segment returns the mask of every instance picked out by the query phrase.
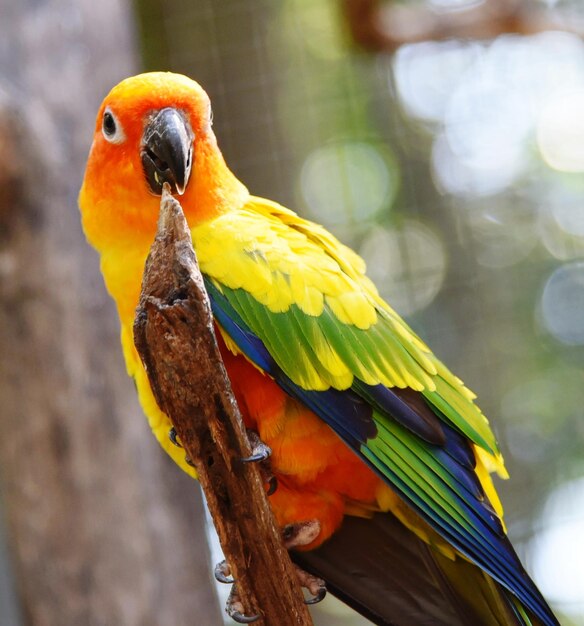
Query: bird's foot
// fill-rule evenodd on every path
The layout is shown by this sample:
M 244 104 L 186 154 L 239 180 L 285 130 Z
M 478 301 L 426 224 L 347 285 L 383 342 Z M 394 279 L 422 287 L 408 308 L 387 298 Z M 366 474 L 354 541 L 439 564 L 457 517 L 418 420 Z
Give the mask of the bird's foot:
M 321 526 L 319 521 L 315 519 L 286 525 L 282 529 L 282 535 L 285 546 L 288 550 L 304 546 L 306 546 L 311 543 L 317 538 L 321 531 Z
M 183 447 L 179 440 L 178 435 L 174 426 L 173 425 L 169 431 L 168 436 L 171 442 L 172 443 L 177 447 L 182 448 Z
M 319 535 L 321 528 L 318 519 L 288 525 L 281 529 L 286 549 L 308 545 Z M 323 600 L 327 592 L 325 581 L 309 573 L 294 565 L 297 578 L 300 585 L 310 593 L 311 597 L 305 599 L 305 603 L 309 605 L 316 604 Z M 226 613 L 238 623 L 251 623 L 259 619 L 259 615 L 245 616 L 243 605 L 235 584 L 233 584 L 226 606 Z M 235 583 L 228 561 L 224 560 L 215 565 L 214 572 L 215 579 L 219 582 L 229 584 Z
M 231 584 L 235 582 L 234 578 L 232 577 L 231 572 L 229 565 L 225 559 L 216 564 L 214 571 L 214 576 L 217 581 L 221 583 L 227 584 Z
M 235 621 L 242 624 L 246 624 L 256 622 L 260 617 L 260 615 L 245 615 L 242 601 L 235 584 L 234 583 L 228 598 L 225 609 L 227 614 Z
M 272 453 L 271 448 L 264 443 L 256 432 L 247 428 L 247 434 L 250 445 L 252 449 L 252 454 L 240 460 L 245 463 L 258 462 L 263 481 L 268 485 L 267 496 L 271 495 L 277 490 L 277 480 L 271 470 L 269 459 Z
M 230 567 L 227 561 L 223 560 L 216 565 L 214 569 L 214 577 L 218 582 L 233 585 L 226 604 L 225 611 L 233 620 L 239 623 L 252 623 L 259 619 L 260 615 L 253 615 L 251 616 L 245 615 L 242 601 L 235 584 L 233 584 L 235 581 L 231 573 Z
M 301 587 L 307 589 L 312 597 L 308 598 L 305 598 L 305 604 L 310 605 L 316 604 L 322 601 L 325 597 L 327 593 L 326 584 L 324 580 L 309 573 L 302 569 L 298 566 L 294 565 L 297 577 Z
M 243 605 L 232 576 L 230 568 L 226 560 L 224 560 L 215 565 L 214 572 L 215 579 L 219 582 L 227 584 L 233 584 L 225 609 L 227 614 L 238 623 L 251 623 L 256 621 L 261 616 L 257 615 L 249 616 L 245 615 Z M 298 566 L 294 564 L 297 579 L 302 588 L 307 589 L 312 596 L 304 600 L 307 605 L 317 604 L 323 600 L 327 593 L 326 585 L 325 581 L 303 570 Z
M 255 431 L 251 429 L 247 429 L 246 431 L 249 443 L 252 449 L 252 453 L 250 456 L 242 458 L 241 461 L 245 463 L 266 461 L 270 457 L 272 452 L 270 447 L 263 442 Z
M 285 546 L 288 550 L 310 544 L 317 538 L 321 531 L 321 526 L 319 521 L 315 519 L 313 520 L 286 525 L 282 530 L 282 534 Z M 300 585 L 311 593 L 313 597 L 305 599 L 305 604 L 316 604 L 323 600 L 327 592 L 325 581 L 303 570 L 299 567 L 294 565 L 297 577 Z
M 173 425 L 169 431 L 168 436 L 170 440 L 175 446 L 179 448 L 183 448 L 183 447 L 179 440 L 176 430 Z M 185 463 L 191 467 L 195 467 L 194 463 L 187 454 L 185 457 Z

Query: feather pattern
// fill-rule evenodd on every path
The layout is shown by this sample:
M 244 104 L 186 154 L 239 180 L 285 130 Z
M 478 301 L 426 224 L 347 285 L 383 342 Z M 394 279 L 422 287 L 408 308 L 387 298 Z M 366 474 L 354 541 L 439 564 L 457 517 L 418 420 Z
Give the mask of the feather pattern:
M 182 468 L 194 476 L 183 455 L 167 438 L 171 422 L 158 406 L 133 343 L 132 328 L 145 261 L 156 229 L 159 199 L 150 179 L 144 180 L 141 153 L 156 111 L 175 108 L 177 127 L 194 136 L 184 168 L 196 164 L 181 199 L 221 336 L 217 339 L 247 426 L 258 430 L 273 448 L 273 467 L 281 486 L 271 497 L 273 511 L 281 526 L 318 518 L 322 531 L 306 548 L 333 549 L 321 572 L 337 590 L 381 622 L 400 626 L 479 623 L 483 626 L 555 626 L 557 621 L 522 568 L 505 535 L 500 504 L 489 473 L 505 474 L 504 464 L 489 424 L 474 402 L 475 395 L 434 356 L 425 344 L 380 296 L 366 275 L 364 261 L 321 227 L 272 202 L 253 197 L 226 165 L 212 130 L 209 97 L 198 84 L 183 76 L 158 71 L 129 78 L 112 89 L 100 108 L 79 202 L 86 236 L 99 253 L 107 289 L 116 302 L 122 326 L 122 342 L 128 371 L 134 378 L 142 405 L 156 438 Z M 353 515 L 375 515 L 362 529 L 357 543 L 349 533 L 352 555 L 362 560 L 355 570 L 334 547 L 346 528 L 354 531 Z M 122 141 L 110 142 L 102 132 L 102 119 L 109 108 L 124 129 Z M 370 585 L 341 579 L 348 574 L 367 579 L 371 569 Z M 171 144 L 175 132 L 163 133 Z M 372 541 L 379 530 L 380 545 Z
M 389 306 L 382 301 L 364 273 L 364 263 L 323 229 L 270 202 L 254 199 L 245 209 L 224 215 L 193 229 L 193 238 L 217 323 L 235 348 L 277 382 L 281 388 L 316 413 L 340 435 L 412 508 L 460 553 L 478 565 L 515 596 L 547 626 L 557 623 L 537 589 L 524 571 L 506 535 L 500 515 L 487 496 L 480 476 L 476 474 L 476 447 L 494 467 L 505 473 L 498 445 L 485 417 L 474 403 L 474 396 L 433 354 Z

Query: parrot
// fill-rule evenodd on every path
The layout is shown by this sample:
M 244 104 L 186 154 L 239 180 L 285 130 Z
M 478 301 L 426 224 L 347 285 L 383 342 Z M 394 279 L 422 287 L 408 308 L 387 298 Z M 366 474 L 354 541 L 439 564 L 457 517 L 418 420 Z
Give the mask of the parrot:
M 491 474 L 508 477 L 497 439 L 469 389 L 438 358 L 379 293 L 367 275 L 364 261 L 323 227 L 270 200 L 252 195 L 226 164 L 213 133 L 211 102 L 203 88 L 189 77 L 169 72 L 150 72 L 127 78 L 112 88 L 99 109 L 79 199 L 82 225 L 87 240 L 98 252 L 105 285 L 117 307 L 125 363 L 154 436 L 179 467 L 196 479 L 196 472 L 175 439 L 171 421 L 157 405 L 133 341 L 133 324 L 145 262 L 156 231 L 162 189 L 167 184 L 183 208 L 211 306 L 219 349 L 246 427 L 270 449 L 269 470 L 277 481 L 267 497 L 282 534 L 309 524 L 311 531 L 290 548 L 292 558 L 302 570 L 325 579 L 328 589 L 375 624 L 399 626 L 558 626 L 558 620 L 521 563 L 508 538 L 501 505 Z

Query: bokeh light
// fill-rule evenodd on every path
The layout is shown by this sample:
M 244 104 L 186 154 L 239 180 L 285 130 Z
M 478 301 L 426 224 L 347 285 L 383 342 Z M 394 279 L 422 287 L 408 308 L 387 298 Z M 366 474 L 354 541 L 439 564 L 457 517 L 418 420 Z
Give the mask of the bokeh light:
M 441 43 L 431 42 L 402 46 L 395 55 L 393 73 L 401 103 L 410 115 L 429 121 L 438 122 L 442 120 L 450 95 L 479 57 L 483 45 L 476 43 L 462 43 L 451 41 Z
M 561 91 L 553 95 L 542 109 L 539 116 L 537 127 L 537 135 L 538 145 L 543 159 L 551 167 L 558 170 L 568 172 L 584 172 L 584 117 L 582 113 L 584 109 L 584 90 L 571 90 L 569 91 Z
M 307 158 L 302 168 L 300 180 L 301 192 L 312 218 L 327 225 L 364 222 L 372 219 L 382 210 L 391 206 L 398 187 L 398 178 L 395 166 L 388 152 L 365 142 L 338 142 L 314 150 Z
M 478 263 L 486 267 L 495 268 L 501 268 L 513 265 L 526 258 L 538 243 L 538 234 L 534 217 L 535 210 L 528 204 L 517 199 L 513 200 L 505 198 L 495 203 L 485 203 L 485 206 L 469 213 L 468 222 L 475 244 L 475 252 Z
M 444 279 L 446 267 L 446 256 L 442 243 L 436 234 L 419 222 L 407 221 L 399 228 L 389 229 L 378 226 L 371 231 L 362 244 L 360 252 L 367 264 L 368 274 L 376 284 L 381 294 L 401 315 L 409 315 L 424 308 L 430 304 L 439 291 Z
M 430 5 L 437 9 L 445 11 L 457 11 L 469 9 L 483 4 L 486 0 L 428 0 Z
M 570 345 L 584 345 L 584 261 L 578 261 L 561 266 L 553 272 L 546 282 L 541 298 L 541 311 L 543 324 L 550 334 L 562 343 Z
M 538 230 L 540 239 L 550 255 L 561 260 L 568 260 L 580 257 L 584 257 L 584 236 L 577 236 L 566 233 L 558 224 L 551 215 L 545 214 L 540 217 L 538 224 Z
M 452 94 L 445 112 L 444 122 L 446 135 L 453 152 L 465 163 L 476 169 L 517 168 L 524 142 L 530 130 L 529 117 L 524 114 L 526 108 L 524 94 L 499 81 L 480 72 L 473 80 L 462 81 Z
M 493 195 L 503 191 L 512 184 L 520 164 L 512 152 L 500 159 L 494 158 L 474 161 L 460 158 L 455 152 L 446 134 L 441 134 L 435 139 L 432 155 L 432 170 L 435 183 L 441 192 L 464 197 L 479 197 Z
M 540 531 L 531 548 L 534 567 L 535 578 L 542 592 L 559 606 L 565 614 L 575 619 L 584 612 L 584 577 L 581 572 L 584 558 L 584 478 L 565 483 L 557 488 L 549 497 L 539 521 Z
M 395 82 L 402 105 L 407 112 L 420 120 L 437 124 L 432 160 L 433 177 L 441 192 L 468 198 L 492 196 L 522 183 L 526 172 L 532 164 L 532 146 L 536 145 L 543 161 L 549 167 L 563 171 L 581 171 L 584 167 L 584 124 L 581 112 L 584 105 L 584 44 L 577 36 L 568 33 L 550 32 L 527 37 L 501 36 L 489 45 L 452 42 L 427 42 L 403 47 L 396 56 L 394 64 Z

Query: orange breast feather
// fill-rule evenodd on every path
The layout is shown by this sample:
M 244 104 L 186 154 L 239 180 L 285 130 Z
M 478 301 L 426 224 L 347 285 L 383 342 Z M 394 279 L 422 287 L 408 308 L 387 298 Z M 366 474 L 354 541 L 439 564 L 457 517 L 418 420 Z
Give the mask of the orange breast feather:
M 311 411 L 284 393 L 271 378 L 263 374 L 241 355 L 235 355 L 227 349 L 218 332 L 218 338 L 223 359 L 246 426 L 257 431 L 261 439 L 272 449 L 271 468 L 278 480 L 278 489 L 269 499 L 280 526 L 318 518 L 322 528 L 320 536 L 306 548 L 314 548 L 331 535 L 339 526 L 346 511 L 361 514 L 377 509 L 376 503 L 381 491 L 386 489 L 382 481 L 342 441 L 333 430 Z

